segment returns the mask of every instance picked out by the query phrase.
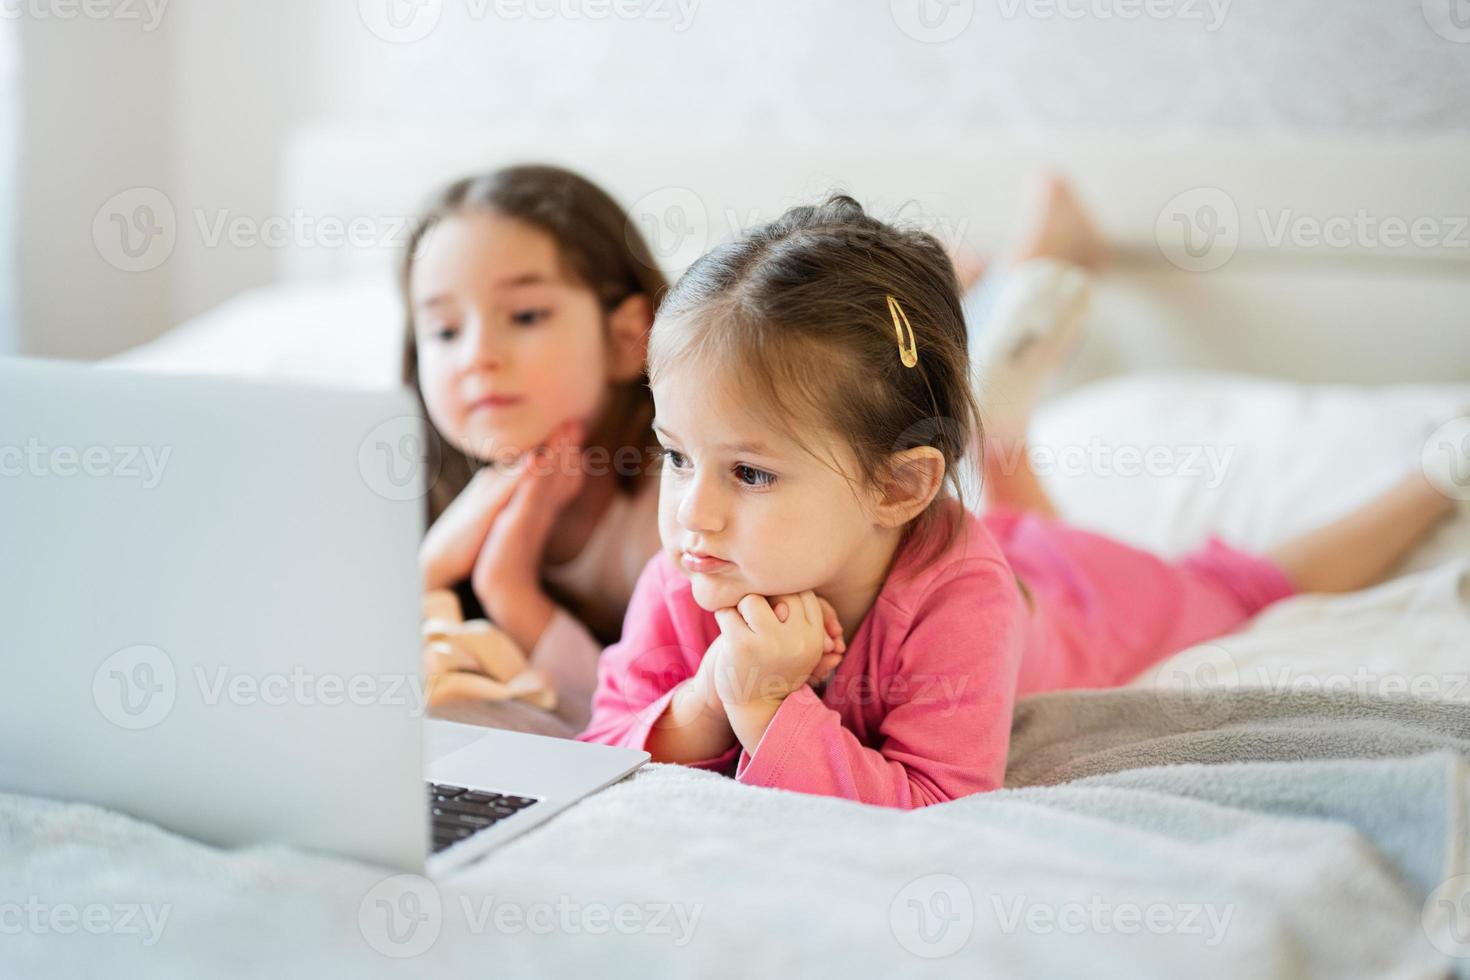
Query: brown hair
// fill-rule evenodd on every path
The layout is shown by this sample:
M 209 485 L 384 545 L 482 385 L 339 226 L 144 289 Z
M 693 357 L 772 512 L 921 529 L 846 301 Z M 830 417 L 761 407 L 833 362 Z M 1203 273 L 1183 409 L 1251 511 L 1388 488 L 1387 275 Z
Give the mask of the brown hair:
M 567 276 L 595 293 L 606 315 L 634 294 L 645 294 L 655 309 L 668 285 L 622 208 L 602 189 L 574 172 L 548 165 L 520 165 L 457 180 L 435 196 L 414 229 L 403 256 L 400 283 L 405 306 L 406 327 L 403 351 L 403 379 L 422 402 L 410 288 L 415 256 L 422 239 L 445 218 L 467 213 L 488 212 L 515 219 L 546 233 L 554 240 Z M 621 447 L 637 447 L 642 463 L 633 469 L 621 464 L 616 468 L 620 490 L 633 494 L 657 447 L 651 429 L 653 405 L 646 372 L 628 383 L 611 385 L 604 411 L 584 440 L 584 445 L 604 447 L 612 459 Z M 430 472 L 439 473 L 427 497 L 427 520 L 431 524 L 464 488 L 473 475 L 473 464 L 460 453 L 446 451 L 442 432 L 431 446 Z
M 942 452 L 954 500 L 941 493 L 904 531 L 904 541 L 917 537 L 930 556 L 955 541 L 964 500 L 957 467 L 972 445 L 980 445 L 981 421 L 970 378 L 967 336 L 953 264 L 938 241 L 926 232 L 897 228 L 873 218 L 851 197 L 835 194 L 819 205 L 792 208 L 775 220 L 711 251 L 688 269 L 665 298 L 651 336 L 648 365 L 654 380 L 686 358 L 713 356 L 719 364 L 736 366 L 740 399 L 811 451 L 798 431 L 798 420 L 817 423 L 850 445 L 864 482 L 873 487 L 890 475 L 890 453 L 927 445 Z M 898 300 L 911 325 L 919 358 L 912 368 L 903 364 L 888 296 Z

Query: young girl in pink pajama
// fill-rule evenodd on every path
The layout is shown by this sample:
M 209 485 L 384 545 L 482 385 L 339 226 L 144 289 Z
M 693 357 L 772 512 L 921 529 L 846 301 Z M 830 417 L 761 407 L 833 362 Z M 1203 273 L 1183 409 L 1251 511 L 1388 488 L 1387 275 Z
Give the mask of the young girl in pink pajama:
M 908 809 L 1002 786 L 1015 700 L 1041 690 L 1118 685 L 1174 651 L 1236 629 L 1266 605 L 1298 591 L 1343 591 L 1369 585 L 1454 504 L 1417 474 L 1347 518 L 1257 557 L 1217 541 L 1172 562 L 1058 522 L 1041 486 L 1019 452 L 987 453 L 984 464 L 987 512 L 979 517 L 964 508 L 956 473 L 964 455 L 987 439 L 1014 451 L 1041 380 L 1074 343 L 1080 286 L 1063 263 L 1030 266 L 1032 309 L 1003 310 L 1009 333 L 984 339 L 979 405 L 970 380 L 971 351 L 955 273 L 941 246 L 931 236 L 885 226 L 846 196 L 798 209 L 703 257 L 662 302 L 650 339 L 648 370 L 664 457 L 659 500 L 660 549 L 635 585 L 620 641 L 601 655 L 592 718 L 581 739 L 647 749 L 654 759 L 728 771 L 743 782 Z

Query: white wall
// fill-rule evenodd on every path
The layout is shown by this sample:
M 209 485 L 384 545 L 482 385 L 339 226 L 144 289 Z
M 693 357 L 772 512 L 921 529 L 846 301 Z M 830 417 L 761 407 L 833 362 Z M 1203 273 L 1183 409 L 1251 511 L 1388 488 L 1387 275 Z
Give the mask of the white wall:
M 177 173 L 179 238 L 172 258 L 171 319 L 168 325 L 203 311 L 247 286 L 271 282 L 276 265 L 273 249 L 247 244 L 233 246 L 221 223 L 243 220 L 252 225 L 271 216 L 276 209 L 278 160 L 281 147 L 290 132 L 314 118 L 333 119 L 338 111 L 323 93 L 331 90 L 324 77 L 333 69 L 331 55 L 357 19 L 333 25 L 315 23 L 312 9 L 338 8 L 352 16 L 351 4 L 272 0 L 195 3 L 174 7 L 175 71 L 182 81 L 173 91 L 174 130 L 171 143 Z
M 17 249 L 20 280 L 17 335 L 24 352 L 73 356 L 97 356 L 144 340 L 173 315 L 169 267 L 133 273 L 108 264 L 93 243 L 93 223 L 99 206 L 119 191 L 146 184 L 168 192 L 172 185 L 171 138 L 173 63 L 168 24 L 146 32 L 137 21 L 29 16 L 20 22 L 21 68 Z
M 278 213 L 280 147 L 300 127 L 328 125 L 512 127 L 553 124 L 627 135 L 650 152 L 677 153 L 681 136 L 746 132 L 753 141 L 829 133 L 891 142 L 958 129 L 1040 130 L 1059 127 L 1125 132 L 1181 128 L 1244 130 L 1263 134 L 1464 135 L 1470 126 L 1470 28 L 1448 18 L 1451 0 L 989 0 L 424 0 L 405 32 L 389 30 L 382 12 L 390 2 L 409 12 L 411 0 L 253 0 L 243 3 L 173 0 L 156 32 L 132 23 L 27 20 L 23 26 L 25 123 L 22 147 L 22 340 L 27 351 L 93 357 L 127 347 L 276 274 L 281 249 L 249 240 L 210 242 L 221 218 L 256 227 Z M 96 211 L 116 192 L 139 185 L 163 189 L 177 216 L 172 251 L 148 271 L 126 272 L 109 264 L 91 235 Z M 606 12 L 644 5 L 640 18 L 592 17 L 599 3 Z
M 17 141 L 20 130 L 19 62 L 20 42 L 18 25 L 13 22 L 0 22 L 0 355 L 19 351 L 21 342 L 18 332 L 18 318 L 16 314 L 18 271 L 16 264 L 16 239 L 18 230 L 17 159 L 18 154 Z

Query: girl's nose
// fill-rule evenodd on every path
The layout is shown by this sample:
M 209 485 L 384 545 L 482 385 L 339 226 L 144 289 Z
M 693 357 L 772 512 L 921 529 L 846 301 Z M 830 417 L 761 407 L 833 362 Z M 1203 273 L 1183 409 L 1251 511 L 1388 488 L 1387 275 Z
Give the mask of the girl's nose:
M 721 531 L 724 525 L 723 505 L 717 479 L 697 473 L 686 487 L 677 509 L 677 517 L 682 527 L 691 532 L 710 533 Z
M 485 318 L 475 316 L 468 319 L 464 326 L 466 343 L 463 350 L 463 356 L 466 368 L 495 369 L 503 366 L 505 362 L 505 351 L 499 337 Z

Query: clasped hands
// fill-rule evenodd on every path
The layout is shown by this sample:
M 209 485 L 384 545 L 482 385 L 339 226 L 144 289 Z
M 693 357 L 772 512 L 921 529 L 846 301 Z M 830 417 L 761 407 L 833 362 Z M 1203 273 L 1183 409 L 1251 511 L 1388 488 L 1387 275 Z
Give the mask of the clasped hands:
M 677 700 L 695 704 L 710 720 L 701 726 L 729 721 L 724 738 L 733 737 L 752 753 L 779 707 L 790 694 L 806 685 L 821 686 L 835 670 L 847 649 L 840 622 L 830 602 L 810 591 L 769 597 L 749 593 L 734 605 L 714 611 L 721 632 L 704 655 L 696 673 Z M 689 744 L 680 752 L 696 758 L 722 741 L 715 728 L 699 738 L 698 752 Z M 682 708 L 676 717 L 693 719 Z

